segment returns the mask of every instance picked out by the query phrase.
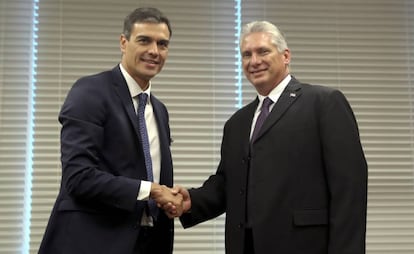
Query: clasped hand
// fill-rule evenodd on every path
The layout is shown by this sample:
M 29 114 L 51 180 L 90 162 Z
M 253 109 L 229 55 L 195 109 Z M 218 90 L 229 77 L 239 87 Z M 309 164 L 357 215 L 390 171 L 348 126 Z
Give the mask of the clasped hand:
M 178 217 L 189 210 L 191 207 L 191 202 L 188 190 L 180 186 L 176 186 L 172 188 L 166 186 L 153 183 L 151 187 L 151 192 L 150 197 L 156 201 L 158 206 L 163 209 L 166 215 L 170 218 Z

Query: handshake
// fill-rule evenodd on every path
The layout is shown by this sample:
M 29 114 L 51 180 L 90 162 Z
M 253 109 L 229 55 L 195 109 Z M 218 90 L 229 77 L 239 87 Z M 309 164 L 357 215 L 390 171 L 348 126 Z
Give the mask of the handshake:
M 178 217 L 185 213 L 189 211 L 191 207 L 191 201 L 189 193 L 187 189 L 181 186 L 174 186 L 172 189 L 164 185 L 160 185 L 156 183 L 152 183 L 151 188 L 150 194 L 150 198 L 156 201 L 158 207 L 163 209 L 165 213 L 169 218 L 173 218 Z

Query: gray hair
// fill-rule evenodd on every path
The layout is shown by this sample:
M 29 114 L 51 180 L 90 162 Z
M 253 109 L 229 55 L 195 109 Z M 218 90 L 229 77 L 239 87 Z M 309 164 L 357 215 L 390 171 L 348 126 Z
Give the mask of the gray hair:
M 272 44 L 274 44 L 280 53 L 284 52 L 288 47 L 286 40 L 283 34 L 278 28 L 278 27 L 271 23 L 267 21 L 254 21 L 244 25 L 241 32 L 240 41 L 240 47 L 243 40 L 248 34 L 256 32 L 264 32 L 270 34 Z

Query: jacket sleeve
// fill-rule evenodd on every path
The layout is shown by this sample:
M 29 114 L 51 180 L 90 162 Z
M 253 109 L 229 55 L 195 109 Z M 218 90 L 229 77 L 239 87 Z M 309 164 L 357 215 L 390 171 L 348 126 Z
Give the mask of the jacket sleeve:
M 344 95 L 339 90 L 332 90 L 322 100 L 320 112 L 320 132 L 330 200 L 329 215 L 329 254 L 365 254 L 367 194 L 367 164 L 360 141 L 359 132 L 356 120 L 352 110 Z
M 190 213 L 183 214 L 180 218 L 180 220 L 184 228 L 188 228 L 205 221 L 209 220 L 218 216 L 225 212 L 226 206 L 226 194 L 225 190 L 226 186 L 224 163 L 225 156 L 223 155 L 224 149 L 226 146 L 226 124 L 223 132 L 223 139 L 221 147 L 221 160 L 217 169 L 216 173 L 212 175 L 203 183 L 201 187 L 189 189 L 192 204 Z
M 107 147 L 111 147 L 124 145 L 124 155 L 132 152 L 130 147 L 125 147 L 125 142 L 121 141 L 115 144 L 116 139 L 121 140 L 121 135 L 109 135 L 114 138 L 108 139 L 109 123 L 114 128 L 123 128 L 120 123 L 116 126 L 115 120 L 109 119 L 108 115 L 113 115 L 114 108 L 119 106 L 109 105 L 106 93 L 110 92 L 101 79 L 97 81 L 90 78 L 84 78 L 76 82 L 68 94 L 59 116 L 59 120 L 62 124 L 61 139 L 62 184 L 71 198 L 98 209 L 113 208 L 133 211 L 137 201 L 137 195 L 140 185 L 140 180 L 127 177 L 125 172 L 134 170 L 133 167 L 128 168 L 122 163 L 130 163 L 127 158 L 120 158 L 116 156 L 108 157 Z M 115 168 L 111 165 L 116 165 L 120 168 Z M 130 132 L 124 135 L 130 136 Z

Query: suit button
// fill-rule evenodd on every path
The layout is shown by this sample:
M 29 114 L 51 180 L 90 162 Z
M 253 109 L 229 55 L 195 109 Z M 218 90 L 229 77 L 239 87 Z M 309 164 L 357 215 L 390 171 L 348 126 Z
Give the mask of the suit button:
M 246 157 L 248 158 L 243 158 L 242 160 L 242 164 L 245 164 L 249 162 L 250 158 L 251 157 Z
M 239 192 L 240 195 L 244 195 L 244 190 L 242 189 L 240 189 Z
M 242 229 L 244 227 L 243 223 L 239 223 L 237 227 L 240 229 Z

